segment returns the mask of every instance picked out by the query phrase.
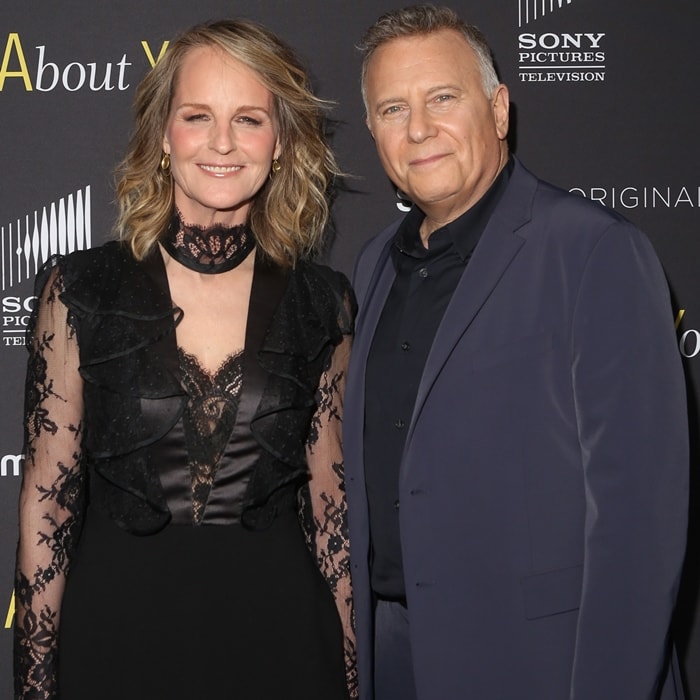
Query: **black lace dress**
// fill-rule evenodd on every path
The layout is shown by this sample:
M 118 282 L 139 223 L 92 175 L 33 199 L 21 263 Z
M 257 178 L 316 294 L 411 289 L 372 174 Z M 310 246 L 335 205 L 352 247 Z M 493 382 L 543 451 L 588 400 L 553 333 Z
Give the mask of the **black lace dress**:
M 28 375 L 26 464 L 21 497 L 22 533 L 18 553 L 15 660 L 17 698 L 144 700 L 190 698 L 343 700 L 354 683 L 351 608 L 340 441 L 343 384 L 350 344 L 351 293 L 344 277 L 305 262 L 290 272 L 256 263 L 244 351 L 234 352 L 212 376 L 176 345 L 174 332 L 180 312 L 172 306 L 160 254 L 138 264 L 116 243 L 54 261 L 40 277 Z

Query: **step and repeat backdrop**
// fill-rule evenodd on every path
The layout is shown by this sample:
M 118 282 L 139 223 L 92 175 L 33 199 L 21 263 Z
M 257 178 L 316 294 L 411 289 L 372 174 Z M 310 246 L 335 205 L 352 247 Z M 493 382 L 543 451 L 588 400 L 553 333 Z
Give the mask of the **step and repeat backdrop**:
M 17 497 L 23 468 L 21 419 L 25 359 L 24 332 L 33 303 L 32 282 L 37 267 L 49 254 L 98 245 L 110 237 L 114 215 L 113 169 L 123 153 L 131 127 L 131 106 L 135 88 L 181 29 L 205 20 L 242 15 L 262 22 L 294 46 L 309 66 L 317 93 L 332 102 L 332 141 L 343 169 L 353 175 L 333 206 L 334 230 L 325 259 L 348 274 L 363 242 L 406 210 L 380 168 L 366 127 L 359 89 L 360 58 L 354 45 L 379 14 L 400 5 L 386 0 L 214 0 L 184 1 L 122 0 L 118 3 L 71 0 L 55 3 L 38 0 L 4 1 L 0 7 L 0 375 L 0 698 L 11 698 L 12 580 L 17 528 Z M 523 162 L 540 177 L 620 211 L 647 232 L 666 270 L 673 295 L 678 344 L 687 371 L 693 454 L 689 552 L 676 622 L 690 698 L 700 700 L 700 620 L 696 613 L 700 573 L 700 496 L 697 492 L 700 372 L 700 160 L 697 40 L 700 12 L 698 0 L 520 0 L 453 0 L 452 6 L 486 33 L 494 50 L 502 80 L 510 86 L 513 113 L 511 145 Z

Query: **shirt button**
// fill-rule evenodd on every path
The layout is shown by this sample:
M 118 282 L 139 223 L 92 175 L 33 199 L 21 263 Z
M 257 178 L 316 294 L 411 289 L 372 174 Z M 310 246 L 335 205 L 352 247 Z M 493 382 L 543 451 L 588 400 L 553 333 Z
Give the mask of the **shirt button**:
M 423 267 L 418 270 L 418 274 L 421 278 L 425 278 L 428 277 L 428 269 L 425 267 Z
M 403 351 L 408 351 L 410 348 L 411 347 L 409 342 L 405 341 L 400 346 Z
M 398 499 L 394 501 L 393 506 L 395 510 L 399 510 L 400 506 L 400 502 Z
M 405 424 L 403 420 L 399 418 L 395 421 L 395 423 L 394 424 L 397 429 L 401 429 L 403 428 Z

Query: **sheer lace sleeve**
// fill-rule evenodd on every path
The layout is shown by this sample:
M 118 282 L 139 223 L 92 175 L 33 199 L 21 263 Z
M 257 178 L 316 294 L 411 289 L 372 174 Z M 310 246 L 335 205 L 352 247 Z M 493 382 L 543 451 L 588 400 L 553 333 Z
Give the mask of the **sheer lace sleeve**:
M 327 580 L 335 598 L 345 633 L 345 654 L 348 686 L 351 697 L 357 697 L 357 683 L 352 595 L 350 577 L 349 549 L 341 435 L 342 411 L 346 374 L 351 344 L 351 336 L 347 334 L 334 350 L 328 367 L 321 377 L 317 400 L 317 409 L 314 416 L 307 446 L 307 453 L 310 472 L 309 495 L 313 524 L 312 528 L 313 546 L 319 567 Z
M 82 380 L 78 372 L 78 347 L 67 309 L 58 296 L 62 288 L 62 279 L 58 268 L 54 268 L 41 294 L 28 339 L 29 356 L 25 402 L 25 462 L 19 508 L 20 533 L 16 567 L 15 676 L 15 697 L 22 700 L 58 698 L 56 673 L 58 628 L 61 600 L 72 548 L 79 524 L 83 479 L 81 467 L 82 406 Z

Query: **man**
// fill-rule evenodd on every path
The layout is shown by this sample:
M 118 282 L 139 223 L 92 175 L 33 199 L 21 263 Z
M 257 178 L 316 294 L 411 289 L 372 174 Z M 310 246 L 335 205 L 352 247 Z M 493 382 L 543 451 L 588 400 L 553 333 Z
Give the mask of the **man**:
M 344 435 L 361 700 L 665 700 L 682 697 L 669 629 L 685 545 L 688 463 L 684 386 L 665 278 L 647 238 L 618 214 L 537 180 L 507 150 L 509 92 L 498 80 L 483 36 L 446 8 L 422 6 L 385 14 L 368 32 L 364 41 L 363 89 L 369 127 L 388 177 L 415 205 L 406 217 L 369 242 L 359 257 L 354 278 L 360 307 L 345 404 Z

